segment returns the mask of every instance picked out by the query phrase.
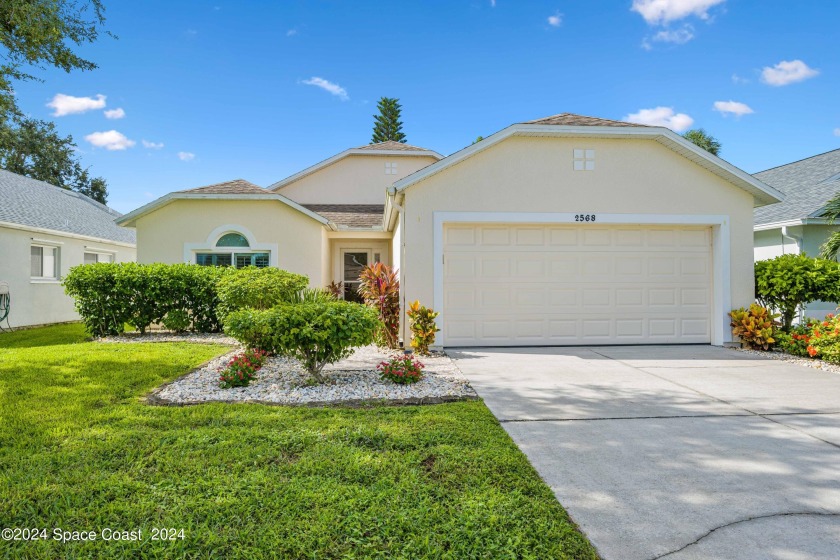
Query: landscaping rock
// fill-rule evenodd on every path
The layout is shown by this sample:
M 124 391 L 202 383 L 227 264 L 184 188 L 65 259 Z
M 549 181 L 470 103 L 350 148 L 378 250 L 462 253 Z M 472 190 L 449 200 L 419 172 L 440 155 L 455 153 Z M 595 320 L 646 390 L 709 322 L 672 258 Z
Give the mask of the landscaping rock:
M 147 397 L 148 403 L 165 405 L 183 405 L 213 402 L 250 402 L 270 404 L 313 406 L 382 404 L 430 404 L 477 398 L 476 394 L 452 360 L 442 352 L 420 360 L 425 366 L 423 379 L 413 384 L 401 385 L 380 379 L 376 366 L 397 353 L 370 346 L 357 349 L 350 357 L 325 367 L 322 373 L 327 381 L 316 385 L 307 384 L 308 374 L 297 361 L 279 356 L 270 357 L 257 373 L 257 378 L 247 387 L 224 389 L 219 388 L 219 375 L 236 351 L 226 354 L 176 380 L 157 389 Z
M 142 334 L 133 332 L 115 336 L 102 337 L 94 340 L 103 343 L 146 343 L 169 342 L 180 342 L 206 344 L 221 344 L 239 347 L 240 343 L 237 340 L 222 333 L 178 333 L 167 331 L 157 331 Z
M 736 350 L 764 357 L 770 359 L 779 360 L 825 371 L 833 373 L 840 373 L 840 365 L 834 364 L 817 359 L 796 356 L 780 351 L 762 351 L 742 348 Z

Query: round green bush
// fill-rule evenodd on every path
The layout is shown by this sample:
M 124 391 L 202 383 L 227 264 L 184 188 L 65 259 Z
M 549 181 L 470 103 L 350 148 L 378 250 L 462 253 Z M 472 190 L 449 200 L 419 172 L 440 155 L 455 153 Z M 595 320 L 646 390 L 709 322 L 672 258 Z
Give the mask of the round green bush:
M 218 282 L 218 289 L 219 304 L 217 310 L 219 317 L 224 318 L 229 314 L 240 309 L 249 308 L 261 310 L 270 308 L 281 303 L 292 301 L 296 295 L 308 286 L 308 277 L 275 268 L 264 268 L 248 267 L 240 269 L 227 269 L 233 271 L 223 275 Z

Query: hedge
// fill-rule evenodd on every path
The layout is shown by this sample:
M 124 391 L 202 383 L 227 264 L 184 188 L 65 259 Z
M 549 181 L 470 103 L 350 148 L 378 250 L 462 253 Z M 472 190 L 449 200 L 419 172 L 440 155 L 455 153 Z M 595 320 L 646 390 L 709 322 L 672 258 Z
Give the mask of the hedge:
M 221 330 L 220 308 L 258 306 L 279 294 L 285 295 L 295 287 L 308 283 L 306 277 L 273 268 L 258 269 L 249 267 L 242 269 L 209 267 L 187 264 L 175 264 L 100 263 L 73 267 L 63 282 L 66 293 L 75 299 L 76 308 L 88 330 L 94 336 L 122 334 L 127 322 L 142 333 L 152 324 L 161 323 L 199 332 L 217 332 Z M 253 286 L 253 290 L 231 289 L 226 292 L 219 287 L 224 279 L 229 286 L 237 286 L 238 278 Z M 221 298 L 222 292 L 231 296 L 225 301 Z M 267 295 L 257 294 L 262 289 Z
M 284 302 L 292 302 L 296 295 L 308 286 L 309 282 L 306 276 L 274 268 L 259 268 L 249 267 L 241 269 L 236 269 L 235 273 L 222 276 L 218 282 L 219 306 L 217 312 L 222 319 L 231 312 L 245 308 L 260 309 L 268 309 Z

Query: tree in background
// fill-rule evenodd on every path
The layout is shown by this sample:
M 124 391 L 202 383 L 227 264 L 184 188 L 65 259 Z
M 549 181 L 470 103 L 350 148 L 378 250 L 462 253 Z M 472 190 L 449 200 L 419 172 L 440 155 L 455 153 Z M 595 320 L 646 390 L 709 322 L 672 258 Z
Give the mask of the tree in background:
M 377 104 L 379 111 L 379 115 L 374 115 L 374 123 L 372 139 L 372 143 L 378 143 L 387 141 L 406 142 L 406 135 L 402 132 L 401 111 L 401 106 L 397 98 L 392 98 L 382 97 Z
M 825 259 L 836 260 L 840 251 L 840 231 L 835 231 L 830 235 L 826 241 L 820 248 L 820 257 Z M 828 224 L 835 224 L 840 216 L 840 191 L 826 203 L 821 217 L 825 218 Z
M 477 143 L 483 140 L 484 138 L 483 136 L 479 135 L 473 142 L 473 144 Z
M 96 41 L 104 21 L 104 9 L 101 0 L 3 0 L 0 4 L 0 167 L 36 179 L 45 181 L 60 187 L 77 191 L 103 203 L 107 201 L 107 184 L 103 178 L 91 178 L 89 171 L 82 166 L 74 151 L 76 145 L 71 136 L 60 137 L 53 123 L 26 117 L 18 107 L 13 88 L 13 81 L 42 81 L 29 70 L 51 66 L 69 72 L 73 70 L 91 70 L 97 68 L 96 64 L 77 55 L 72 47 Z
M 698 146 L 716 156 L 718 156 L 721 149 L 721 143 L 702 129 L 692 129 L 684 133 L 683 137 Z

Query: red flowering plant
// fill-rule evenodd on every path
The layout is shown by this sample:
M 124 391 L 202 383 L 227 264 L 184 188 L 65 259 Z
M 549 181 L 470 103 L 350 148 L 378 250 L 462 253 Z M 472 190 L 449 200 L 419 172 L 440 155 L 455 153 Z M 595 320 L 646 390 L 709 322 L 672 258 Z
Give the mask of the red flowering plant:
M 840 363 L 840 318 L 830 314 L 822 321 L 808 321 L 811 328 L 808 337 L 806 350 L 809 356 L 831 362 L 836 363 Z
M 782 351 L 792 355 L 804 357 L 813 356 L 816 351 L 811 345 L 812 330 L 815 325 L 820 323 L 815 319 L 808 319 L 803 323 L 792 327 L 790 333 L 779 332 L 776 336 L 777 342 L 777 347 Z
M 229 361 L 227 366 L 221 373 L 219 379 L 220 388 L 247 387 L 252 380 L 256 378 L 256 372 L 261 368 L 268 356 L 267 352 L 261 350 L 249 349 L 244 352 L 237 354 Z
M 409 384 L 417 382 L 422 379 L 424 365 L 415 359 L 410 355 L 397 355 L 392 357 L 389 361 L 383 361 L 376 367 L 382 379 L 391 381 L 400 384 Z

